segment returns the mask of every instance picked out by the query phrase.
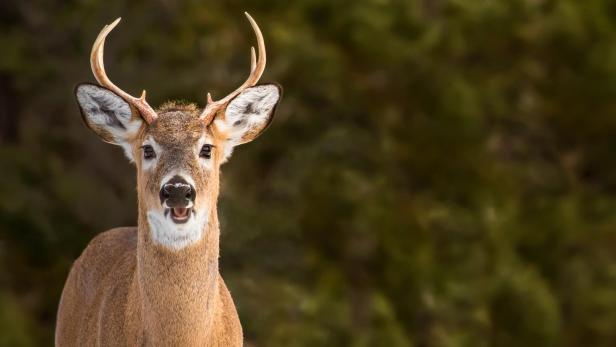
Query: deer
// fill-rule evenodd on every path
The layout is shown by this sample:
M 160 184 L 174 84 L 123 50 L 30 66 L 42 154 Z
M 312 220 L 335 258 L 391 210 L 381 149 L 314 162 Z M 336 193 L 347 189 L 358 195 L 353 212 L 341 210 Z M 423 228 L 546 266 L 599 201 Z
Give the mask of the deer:
M 105 142 L 121 146 L 129 160 L 137 167 L 137 227 L 116 227 L 95 236 L 73 264 L 62 292 L 58 309 L 55 336 L 55 346 L 242 346 L 243 331 L 234 302 L 219 271 L 219 243 L 220 231 L 217 210 L 221 165 L 229 159 L 235 147 L 256 139 L 270 125 L 283 89 L 276 83 L 258 84 L 266 65 L 266 50 L 263 36 L 254 18 L 245 13 L 256 36 L 258 53 L 251 47 L 250 74 L 244 83 L 224 98 L 214 101 L 208 92 L 205 107 L 200 108 L 194 103 L 167 102 L 155 110 L 147 103 L 145 89 L 140 97 L 132 96 L 115 85 L 106 74 L 103 59 L 105 39 L 122 18 L 104 27 L 94 42 L 90 57 L 91 69 L 98 84 L 84 83 L 77 86 L 74 91 L 84 124 Z

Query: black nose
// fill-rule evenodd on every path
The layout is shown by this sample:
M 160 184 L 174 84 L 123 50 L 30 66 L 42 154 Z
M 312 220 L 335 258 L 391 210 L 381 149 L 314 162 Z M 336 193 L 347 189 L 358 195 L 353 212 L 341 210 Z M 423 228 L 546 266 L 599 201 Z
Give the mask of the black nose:
M 196 196 L 196 192 L 194 188 L 187 182 L 179 176 L 175 176 L 171 179 L 161 188 L 160 195 L 161 205 L 166 201 L 167 206 L 171 208 L 178 207 L 183 207 L 187 206 L 190 201 L 194 202 Z

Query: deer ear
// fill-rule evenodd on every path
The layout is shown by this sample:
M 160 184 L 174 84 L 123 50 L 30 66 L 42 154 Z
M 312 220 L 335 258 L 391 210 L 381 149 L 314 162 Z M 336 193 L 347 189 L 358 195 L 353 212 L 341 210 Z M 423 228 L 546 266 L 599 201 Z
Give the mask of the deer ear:
M 282 94 L 282 90 L 280 86 L 275 84 L 264 84 L 248 88 L 243 91 L 237 96 L 229 102 L 223 114 L 219 114 L 213 123 L 218 133 L 222 134 L 227 138 L 228 147 L 229 155 L 232 147 L 252 141 L 260 135 L 267 127 L 273 118 L 275 108 Z
M 82 117 L 86 125 L 100 137 L 103 141 L 114 144 L 125 146 L 130 139 L 136 135 L 143 123 L 141 117 L 134 115 L 128 103 L 115 93 L 103 87 L 91 84 L 80 84 L 75 89 L 75 93 L 80 109 Z

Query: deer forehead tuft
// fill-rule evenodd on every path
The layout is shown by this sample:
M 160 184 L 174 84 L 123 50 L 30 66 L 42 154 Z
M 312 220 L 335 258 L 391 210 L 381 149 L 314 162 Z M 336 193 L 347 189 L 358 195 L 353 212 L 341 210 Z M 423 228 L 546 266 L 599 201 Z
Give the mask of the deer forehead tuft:
M 174 100 L 166 102 L 158 108 L 157 113 L 162 114 L 160 113 L 165 113 L 174 111 L 178 111 L 185 112 L 193 114 L 198 114 L 199 110 L 198 106 L 193 103 L 185 103 L 181 101 L 172 101 Z
M 183 110 L 174 110 L 158 114 L 158 119 L 148 127 L 146 131 L 147 135 L 151 136 L 163 146 L 169 146 L 173 147 L 178 146 L 194 144 L 207 129 L 204 123 L 198 119 L 194 112 Z

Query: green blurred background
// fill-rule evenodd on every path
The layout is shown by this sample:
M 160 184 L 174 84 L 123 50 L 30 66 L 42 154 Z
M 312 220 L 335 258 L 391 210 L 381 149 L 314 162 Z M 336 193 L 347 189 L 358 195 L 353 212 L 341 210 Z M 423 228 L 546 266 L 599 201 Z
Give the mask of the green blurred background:
M 234 297 L 249 346 L 616 346 L 616 2 L 608 0 L 297 0 L 237 1 L 3 0 L 0 11 L 0 346 L 51 346 L 58 300 L 70 265 L 94 235 L 111 227 L 136 224 L 135 172 L 119 148 L 102 143 L 82 125 L 72 89 L 78 82 L 94 80 L 89 69 L 89 49 L 100 29 L 120 15 L 124 19 L 107 40 L 106 59 L 109 77 L 133 95 L 146 87 L 151 105 L 180 98 L 203 105 L 206 90 L 218 98 L 238 86 L 249 73 L 249 47 L 255 40 L 242 11 L 249 11 L 259 23 L 267 41 L 268 66 L 262 80 L 280 82 L 286 91 L 273 124 L 259 140 L 237 149 L 230 163 L 224 165 L 219 209 L 222 223 L 221 270 Z

